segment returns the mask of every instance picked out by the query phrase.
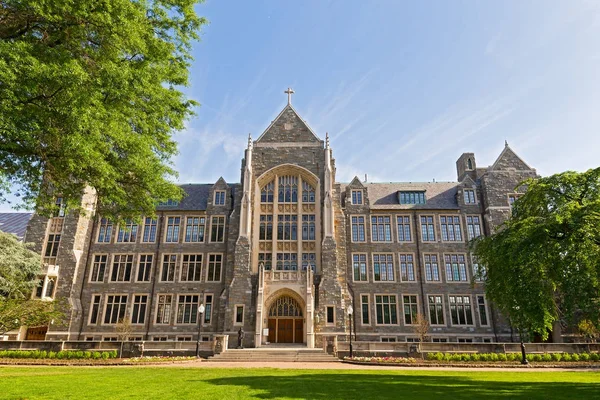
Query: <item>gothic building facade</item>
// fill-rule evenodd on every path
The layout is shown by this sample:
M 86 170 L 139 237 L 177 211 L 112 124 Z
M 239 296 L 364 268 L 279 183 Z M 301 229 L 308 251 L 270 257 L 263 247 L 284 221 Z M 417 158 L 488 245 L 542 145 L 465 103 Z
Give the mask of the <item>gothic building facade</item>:
M 33 296 L 44 299 L 66 299 L 71 307 L 68 322 L 49 326 L 42 336 L 48 339 L 91 340 L 116 340 L 116 326 L 126 320 L 131 326 L 131 340 L 196 340 L 200 323 L 203 341 L 217 334 L 234 334 L 243 327 L 247 346 L 262 346 L 268 343 L 297 343 L 312 347 L 321 345 L 324 337 L 347 337 L 350 327 L 350 312 L 356 340 L 393 342 L 416 340 L 415 325 L 419 313 L 430 322 L 429 336 L 432 341 L 465 342 L 509 341 L 511 331 L 489 304 L 481 278 L 485 271 L 469 253 L 469 239 L 488 234 L 509 216 L 512 202 L 519 196 L 513 189 L 523 180 L 537 174 L 506 145 L 492 166 L 479 168 L 473 153 L 463 153 L 456 162 L 457 182 L 368 183 L 355 178 L 349 183 L 336 183 L 336 165 L 328 138 L 321 140 L 289 103 L 256 141 L 249 139 L 242 162 L 241 183 L 226 183 L 222 178 L 213 184 L 184 184 L 185 197 L 179 202 L 160 203 L 154 216 L 142 216 L 139 221 L 118 225 L 94 214 L 95 196 L 91 191 L 83 195 L 82 203 L 89 213 L 59 215 L 49 219 L 35 214 L 29 222 L 25 241 L 34 243 L 44 259 L 44 274 Z M 204 304 L 204 314 L 197 314 L 199 304 Z

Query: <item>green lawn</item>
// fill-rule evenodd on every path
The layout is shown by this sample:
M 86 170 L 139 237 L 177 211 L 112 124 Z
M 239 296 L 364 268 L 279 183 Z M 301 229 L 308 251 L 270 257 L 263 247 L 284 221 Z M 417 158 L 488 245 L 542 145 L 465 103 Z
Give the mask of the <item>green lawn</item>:
M 227 399 L 336 399 L 462 399 L 600 399 L 600 372 L 540 372 L 512 371 L 500 372 L 456 371 L 360 370 L 292 370 L 270 369 L 227 369 L 144 367 L 0 367 L 0 399 Z

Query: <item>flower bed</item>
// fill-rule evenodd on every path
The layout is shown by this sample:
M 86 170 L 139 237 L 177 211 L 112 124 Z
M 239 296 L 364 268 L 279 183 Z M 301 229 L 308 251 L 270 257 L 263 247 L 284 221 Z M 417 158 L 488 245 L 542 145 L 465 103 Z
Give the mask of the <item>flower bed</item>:
M 185 356 L 146 356 L 142 357 L 137 357 L 125 359 L 123 361 L 131 363 L 145 363 L 166 362 L 173 362 L 186 361 L 197 360 L 197 357 Z
M 413 364 L 417 362 L 416 358 L 398 357 L 351 357 L 353 358 L 348 357 L 344 357 L 344 361 L 348 361 L 365 363 L 384 364 Z
M 441 353 L 426 353 L 426 359 L 430 361 L 438 361 L 447 362 L 452 361 L 475 362 L 504 362 L 521 361 L 522 357 L 521 353 L 472 353 L 468 354 L 462 353 Z M 587 362 L 591 361 L 596 362 L 600 361 L 600 353 L 545 353 L 543 354 L 527 354 L 526 357 L 529 362 Z
M 68 350 L 56 352 L 51 351 L 29 350 L 4 350 L 0 352 L 0 358 L 21 359 L 51 359 L 64 360 L 87 359 L 99 360 L 100 359 L 105 360 L 117 357 L 117 350 L 107 351 L 84 351 Z

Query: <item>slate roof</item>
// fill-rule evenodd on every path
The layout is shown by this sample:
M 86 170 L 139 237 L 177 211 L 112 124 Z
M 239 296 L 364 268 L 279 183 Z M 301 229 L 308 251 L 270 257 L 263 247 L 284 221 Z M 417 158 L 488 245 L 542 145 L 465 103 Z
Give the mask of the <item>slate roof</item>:
M 19 240 L 23 240 L 27 227 L 28 223 L 31 218 L 33 214 L 31 213 L 0 213 L 0 231 L 15 234 Z
M 207 209 L 208 200 L 210 195 L 210 192 L 214 184 L 195 184 L 192 183 L 188 184 L 182 184 L 178 185 L 185 191 L 184 197 L 177 206 L 157 206 L 158 211 L 180 210 L 191 211 L 203 211 Z M 233 194 L 239 185 L 240 184 L 229 184 Z
M 366 189 L 371 208 L 384 209 L 459 209 L 456 196 L 457 194 L 459 183 L 455 182 L 405 182 L 395 183 L 363 183 Z M 398 195 L 398 191 L 422 191 L 424 190 L 426 194 L 426 204 L 399 204 Z M 345 190 L 346 184 L 343 184 L 340 189 Z

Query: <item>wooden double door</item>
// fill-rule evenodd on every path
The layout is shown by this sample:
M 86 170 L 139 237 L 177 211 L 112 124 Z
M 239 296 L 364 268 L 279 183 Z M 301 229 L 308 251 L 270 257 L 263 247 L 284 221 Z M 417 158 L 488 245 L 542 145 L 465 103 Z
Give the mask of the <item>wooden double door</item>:
M 269 342 L 274 343 L 303 343 L 303 318 L 270 318 L 268 322 L 269 332 Z

